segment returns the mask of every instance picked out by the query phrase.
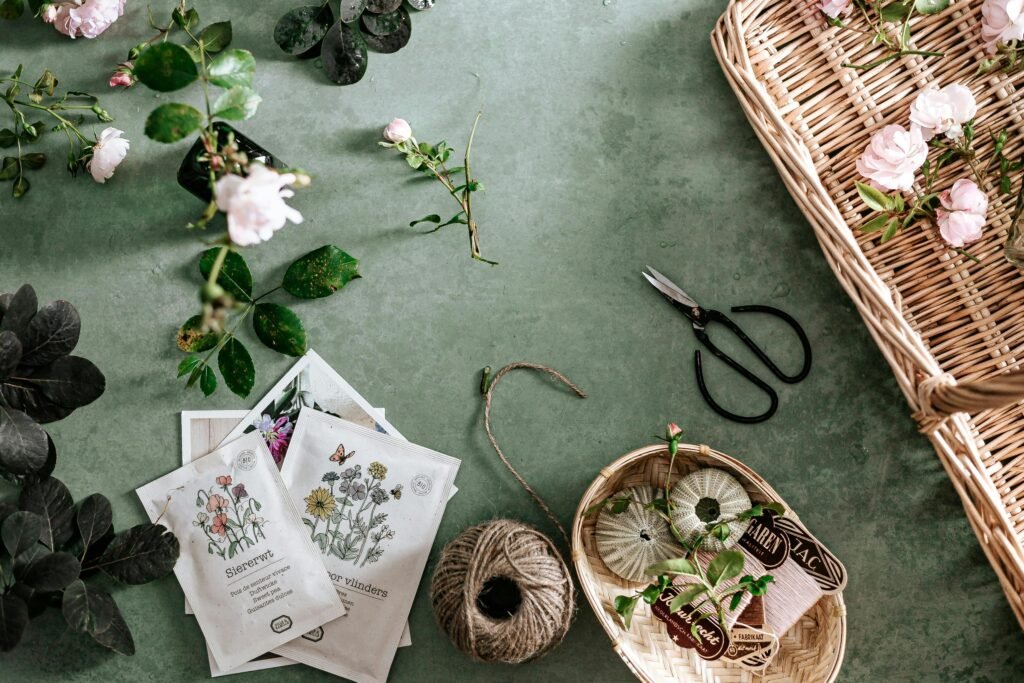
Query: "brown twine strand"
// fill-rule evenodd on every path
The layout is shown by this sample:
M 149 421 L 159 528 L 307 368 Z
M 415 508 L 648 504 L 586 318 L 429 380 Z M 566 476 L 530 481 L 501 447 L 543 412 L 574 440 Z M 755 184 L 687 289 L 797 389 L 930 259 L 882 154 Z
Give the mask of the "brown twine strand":
M 575 607 L 575 589 L 571 574 L 556 545 L 549 537 L 530 526 L 514 520 L 498 519 L 477 525 L 466 530 L 449 543 L 442 552 L 431 583 L 431 597 L 436 619 L 459 650 L 480 661 L 516 664 L 542 656 L 562 642 L 571 625 Z M 497 372 L 485 394 L 484 426 L 491 444 L 507 468 L 557 528 L 568 544 L 568 535 L 548 505 L 513 467 L 498 445 L 490 425 L 493 392 L 500 379 L 514 369 L 525 368 L 543 371 L 568 386 L 582 399 L 586 394 L 565 376 L 548 367 L 529 363 L 512 363 Z M 497 618 L 484 612 L 478 602 L 489 580 L 503 578 L 513 582 L 522 602 L 507 618 Z

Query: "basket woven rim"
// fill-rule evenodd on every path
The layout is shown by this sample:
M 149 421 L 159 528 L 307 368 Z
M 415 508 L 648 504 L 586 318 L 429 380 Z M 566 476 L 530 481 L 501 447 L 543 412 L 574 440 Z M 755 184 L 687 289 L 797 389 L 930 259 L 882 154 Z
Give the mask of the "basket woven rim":
M 621 645 L 621 635 L 625 632 L 622 626 L 612 619 L 601 606 L 601 599 L 588 575 L 591 567 L 591 561 L 584 547 L 584 531 L 585 511 L 598 501 L 601 488 L 613 474 L 643 460 L 655 457 L 668 458 L 669 454 L 666 445 L 654 444 L 624 454 L 602 469 L 585 491 L 574 514 L 571 538 L 572 562 L 582 590 L 592 611 L 611 641 L 614 650 L 638 679 L 653 682 L 657 680 L 649 675 L 642 661 L 636 661 Z M 704 445 L 686 444 L 680 443 L 677 459 L 689 457 L 694 459 L 698 456 L 709 459 L 738 478 L 745 485 L 754 486 L 768 500 L 779 502 L 785 506 L 788 515 L 799 522 L 799 517 L 771 485 L 752 469 L 734 458 Z M 839 621 L 839 637 L 834 660 L 825 683 L 832 683 L 837 677 L 844 661 L 847 632 L 846 613 L 843 592 L 821 598 L 835 600 L 839 608 L 832 617 Z

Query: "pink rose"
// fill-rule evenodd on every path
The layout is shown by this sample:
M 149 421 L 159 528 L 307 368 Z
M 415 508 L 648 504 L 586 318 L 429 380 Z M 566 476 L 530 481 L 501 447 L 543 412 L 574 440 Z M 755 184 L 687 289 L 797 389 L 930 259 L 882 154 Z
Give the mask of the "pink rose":
M 94 38 L 98 36 L 113 24 L 124 12 L 125 0 L 79 0 L 46 5 L 41 15 L 44 22 L 53 24 L 57 30 L 73 39 L 77 37 Z
M 127 88 L 132 86 L 135 82 L 131 73 L 124 71 L 118 71 L 113 74 L 109 80 L 109 87 L 113 88 L 118 87 L 122 87 Z
M 384 138 L 390 142 L 398 144 L 408 141 L 412 136 L 412 132 L 410 124 L 402 118 L 395 118 L 385 129 L 383 133 Z
M 899 125 L 887 125 L 873 135 L 866 149 L 856 163 L 857 171 L 871 182 L 873 186 L 889 190 L 910 190 L 914 182 L 916 172 L 927 158 L 928 148 L 922 137 L 921 131 L 914 126 L 908 131 Z
M 819 0 L 818 5 L 819 9 L 827 16 L 832 19 L 836 19 L 840 17 L 849 15 L 853 7 L 852 0 Z
M 910 118 L 912 125 L 920 128 L 923 139 L 927 141 L 939 134 L 944 134 L 949 138 L 955 139 L 963 135 L 962 125 L 973 119 L 977 111 L 976 99 L 967 87 L 954 83 L 941 88 L 933 85 L 925 89 L 917 96 L 910 109 Z
M 669 440 L 677 437 L 683 433 L 683 430 L 675 423 L 669 423 L 667 427 L 667 433 Z
M 985 224 L 988 202 L 987 195 L 970 179 L 958 179 L 950 189 L 938 195 L 943 208 L 937 209 L 936 216 L 942 238 L 953 247 L 962 247 L 978 240 L 982 235 L 982 229 Z
M 982 27 L 981 31 L 982 39 L 989 53 L 995 53 L 999 43 L 1006 43 L 1011 41 L 1024 39 L 1024 0 L 984 0 L 982 7 Z

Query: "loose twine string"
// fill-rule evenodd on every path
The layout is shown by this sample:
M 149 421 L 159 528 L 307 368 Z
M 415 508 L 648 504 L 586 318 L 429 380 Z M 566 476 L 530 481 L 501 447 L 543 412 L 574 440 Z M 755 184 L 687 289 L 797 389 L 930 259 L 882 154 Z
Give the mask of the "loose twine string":
M 575 590 L 571 573 L 557 546 L 549 537 L 530 526 L 516 520 L 499 519 L 476 525 L 459 534 L 443 550 L 431 582 L 431 598 L 437 621 L 459 650 L 480 661 L 515 664 L 541 656 L 561 643 L 570 628 L 575 608 Z M 506 467 L 554 525 L 568 544 L 570 537 L 545 501 L 514 468 L 498 444 L 491 427 L 493 393 L 500 380 L 513 370 L 521 368 L 542 371 L 569 387 L 582 399 L 587 395 L 563 374 L 543 365 L 519 362 L 501 368 L 485 391 L 484 424 L 488 439 Z M 492 579 L 512 580 L 522 602 L 503 617 L 485 613 L 481 601 Z

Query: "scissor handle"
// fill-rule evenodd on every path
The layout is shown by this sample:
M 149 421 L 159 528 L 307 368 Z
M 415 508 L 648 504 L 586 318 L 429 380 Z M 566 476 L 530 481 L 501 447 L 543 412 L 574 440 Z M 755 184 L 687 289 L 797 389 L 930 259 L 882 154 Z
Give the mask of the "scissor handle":
M 743 341 L 778 379 L 789 384 L 797 383 L 806 378 L 810 371 L 812 360 L 812 350 L 808 339 L 803 329 L 795 319 L 784 311 L 773 307 L 761 305 L 733 306 L 731 312 L 755 312 L 771 314 L 788 323 L 796 334 L 802 347 L 803 363 L 801 370 L 795 375 L 791 376 L 784 374 L 765 353 L 734 323 L 726 316 L 717 311 L 710 311 L 714 316 L 709 318 L 726 326 Z
M 770 401 L 770 406 L 764 413 L 753 416 L 743 416 L 730 412 L 718 404 L 711 396 L 706 385 L 703 374 L 701 354 L 700 350 L 695 350 L 695 368 L 697 383 L 702 396 L 714 412 L 730 420 L 741 423 L 752 424 L 766 421 L 774 415 L 778 407 L 778 397 L 776 392 L 766 383 L 725 353 L 711 342 L 703 328 L 695 328 L 695 334 L 700 341 L 712 354 L 720 359 L 761 390 L 767 395 Z

